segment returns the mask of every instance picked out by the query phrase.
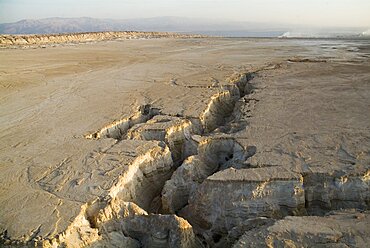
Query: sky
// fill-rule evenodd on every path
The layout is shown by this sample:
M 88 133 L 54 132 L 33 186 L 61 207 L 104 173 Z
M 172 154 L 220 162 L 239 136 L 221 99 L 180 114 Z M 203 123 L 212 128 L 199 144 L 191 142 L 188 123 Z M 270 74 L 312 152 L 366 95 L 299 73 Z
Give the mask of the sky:
M 139 18 L 165 16 L 174 16 L 248 22 L 252 22 L 288 24 L 325 27 L 370 27 L 370 0 L 155 0 L 44 0 L 0 0 L 0 23 L 18 21 L 22 19 L 38 19 L 50 17 L 87 17 L 121 19 Z

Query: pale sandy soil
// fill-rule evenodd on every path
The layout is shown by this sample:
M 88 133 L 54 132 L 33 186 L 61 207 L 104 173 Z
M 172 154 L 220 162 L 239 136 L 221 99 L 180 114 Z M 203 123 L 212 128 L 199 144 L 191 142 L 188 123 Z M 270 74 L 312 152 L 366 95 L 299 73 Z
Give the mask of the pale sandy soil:
M 193 139 L 219 137 L 232 138 L 244 147 L 253 148 L 253 153 L 245 158 L 240 174 L 257 167 L 276 167 L 295 173 L 291 180 L 317 173 L 336 179 L 354 177 L 362 182 L 341 190 L 344 194 L 327 201 L 319 197 L 330 198 L 333 191 L 323 193 L 305 181 L 304 190 L 317 192 L 303 198 L 303 206 L 299 205 L 299 211 L 287 215 L 322 215 L 334 209 L 353 208 L 364 210 L 369 209 L 370 129 L 370 57 L 369 41 L 247 39 L 208 38 L 180 40 L 170 39 L 109 41 L 92 44 L 70 45 L 31 49 L 0 49 L 0 230 L 4 243 L 13 245 L 42 240 L 52 240 L 72 226 L 84 205 L 113 194 L 112 189 L 130 165 L 149 150 L 164 147 L 157 141 L 117 140 L 113 138 L 87 139 L 88 134 L 93 134 L 115 121 L 131 116 L 140 106 L 148 105 L 159 110 L 161 115 L 199 122 L 209 106 L 211 99 L 233 83 L 231 79 L 250 72 L 255 72 L 250 94 L 238 97 L 238 115 L 226 112 L 211 130 L 195 132 Z M 219 204 L 207 198 L 210 194 L 207 184 L 218 177 L 214 175 L 204 182 L 196 197 L 190 198 L 187 207 L 175 213 L 187 219 L 197 233 L 205 233 L 204 242 L 211 246 L 230 245 L 229 241 L 209 238 L 215 233 L 223 237 L 229 230 L 228 224 L 213 223 L 209 216 L 223 211 Z M 131 196 L 130 200 L 148 212 L 150 203 Z M 220 177 L 229 182 L 237 179 L 226 170 Z M 161 192 L 164 181 L 150 194 L 151 200 Z M 89 237 L 84 246 L 104 238 Z M 212 225 L 211 229 L 196 222 L 200 220 Z M 158 151 L 166 162 L 166 150 Z M 241 127 L 233 131 L 228 127 L 234 124 Z M 175 168 L 168 168 L 167 180 Z M 235 198 L 226 196 L 225 201 L 233 202 Z M 84 243 L 74 240 L 71 246 Z M 71 242 L 60 239 L 52 243 Z M 202 206 L 198 201 L 207 202 L 207 207 Z M 145 185 L 143 193 L 149 191 Z M 325 202 L 324 206 L 315 202 Z M 246 180 L 251 178 L 240 176 Z

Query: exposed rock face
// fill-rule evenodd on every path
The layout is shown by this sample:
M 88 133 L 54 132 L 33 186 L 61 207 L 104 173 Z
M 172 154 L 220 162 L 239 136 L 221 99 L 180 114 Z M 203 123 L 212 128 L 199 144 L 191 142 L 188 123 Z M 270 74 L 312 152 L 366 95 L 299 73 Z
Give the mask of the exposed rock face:
M 370 232 L 368 226 L 370 222 L 370 216 L 369 212 L 360 213 L 355 211 L 347 211 L 345 212 L 336 212 L 331 215 L 323 217 L 312 216 L 298 217 L 289 216 L 277 222 L 271 226 L 267 225 L 261 227 L 256 230 L 246 232 L 234 246 L 234 248 L 243 247 L 367 247 L 370 241 Z
M 216 172 L 230 167 L 237 168 L 242 168 L 246 166 L 243 162 L 245 161 L 249 154 L 238 142 L 231 138 L 211 138 L 205 139 L 199 143 L 198 150 L 198 155 L 188 157 L 180 167 L 173 173 L 171 180 L 168 180 L 162 191 L 162 202 L 164 210 L 171 213 L 175 213 L 188 204 L 188 198 L 195 193 L 199 185 L 208 177 Z
M 207 168 L 207 165 L 202 162 L 197 156 L 191 156 L 185 160 L 183 164 L 175 171 L 171 179 L 167 181 L 163 189 L 162 194 L 162 205 L 165 212 L 175 213 L 187 205 L 189 196 L 195 192 L 198 186 L 207 176 L 205 169 Z
M 136 125 L 131 129 L 130 130 L 129 134 L 127 135 L 128 139 L 149 140 L 160 140 L 164 141 L 166 137 L 167 131 L 167 130 L 175 125 L 181 125 L 182 120 L 180 118 L 176 117 L 160 115 L 157 115 L 152 119 L 144 123 Z
M 239 89 L 236 85 L 232 85 L 228 87 L 225 87 L 229 89 L 223 90 L 222 91 L 212 96 L 210 101 L 207 107 L 204 111 L 202 115 L 200 116 L 200 120 L 204 129 L 206 133 L 210 132 L 221 126 L 226 122 L 228 117 L 230 117 L 233 111 L 235 105 L 237 101 L 240 97 Z
M 163 215 L 150 215 L 148 216 L 138 216 L 131 218 L 126 219 L 123 225 L 124 230 L 129 236 L 134 238 L 140 241 L 142 247 L 176 247 L 189 248 L 195 246 L 195 236 L 193 232 L 190 224 L 185 220 L 181 218 L 174 215 L 167 216 Z
M 149 209 L 151 203 L 155 196 L 159 194 L 164 182 L 168 179 L 171 174 L 173 166 L 171 155 L 169 149 L 166 147 L 163 155 L 161 150 L 157 149 L 150 150 L 145 156 L 139 157 L 125 174 L 123 174 L 111 189 L 109 195 L 113 198 L 118 197 L 127 201 L 131 201 L 139 205 L 144 209 Z
M 28 35 L 0 35 L 0 46 L 13 46 L 36 45 L 58 44 L 65 43 L 79 43 L 99 41 L 109 40 L 132 39 L 137 39 L 144 38 L 148 39 L 159 38 L 200 38 L 205 36 L 197 35 L 191 35 L 171 33 L 161 32 L 141 32 L 128 31 L 124 32 L 91 32 L 83 33 L 61 34 Z
M 129 129 L 138 124 L 146 122 L 151 119 L 155 116 L 159 114 L 159 109 L 153 108 L 149 105 L 143 105 L 139 106 L 136 112 L 130 116 L 114 122 L 104 127 L 100 130 L 94 133 L 86 135 L 85 137 L 90 139 L 109 138 L 113 138 L 119 140 L 124 139 Z
M 370 204 L 370 194 L 369 190 L 370 186 L 370 171 L 368 170 L 362 173 L 358 172 L 354 174 L 353 173 L 349 174 L 341 172 L 337 172 L 332 174 L 326 173 L 309 173 L 304 176 L 304 183 L 306 199 L 306 207 L 311 213 L 316 214 L 324 213 L 329 210 L 338 209 L 356 208 L 359 209 L 368 209 Z
M 191 225 L 185 220 L 174 215 L 150 215 L 134 203 L 122 201 L 119 197 L 108 200 L 108 204 L 104 201 L 95 203 L 95 205 L 88 208 L 85 215 L 81 215 L 75 220 L 73 225 L 63 234 L 49 243 L 45 242 L 44 247 L 52 246 L 82 247 L 86 246 L 97 247 L 189 247 L 194 247 L 195 241 L 195 237 Z M 104 207 L 99 205 L 105 205 Z
M 195 241 L 195 237 L 191 225 L 185 220 L 174 215 L 149 215 L 143 210 L 135 204 L 121 201 L 117 199 L 112 199 L 107 207 L 100 209 L 94 221 L 94 225 L 99 231 L 101 235 L 101 239 L 93 243 L 93 247 L 108 247 L 112 244 L 118 247 L 194 247 Z
M 158 115 L 151 120 L 145 123 L 134 126 L 127 135 L 129 139 L 146 140 L 155 140 L 164 141 L 168 146 L 171 151 L 175 166 L 177 166 L 182 163 L 183 160 L 191 155 L 196 153 L 197 146 L 197 142 L 192 139 L 192 134 L 201 132 L 199 128 L 190 121 L 182 118 L 162 115 Z
M 208 244 L 213 244 L 217 243 L 233 228 L 240 225 L 246 220 L 258 217 L 280 218 L 287 215 L 298 215 L 304 213 L 304 205 L 305 203 L 303 185 L 303 179 L 301 175 L 296 173 L 290 172 L 281 168 L 271 167 L 266 168 L 246 169 L 237 170 L 232 168 L 219 172 L 207 178 L 199 187 L 195 194 L 190 197 L 189 204 L 181 213 L 195 226 L 201 230 Z
M 135 204 L 131 202 L 126 202 L 118 198 L 114 198 L 109 200 L 108 199 L 108 204 L 101 208 L 99 208 L 99 204 L 96 205 L 96 207 L 91 209 L 88 213 L 93 226 L 98 227 L 100 231 L 104 231 L 107 233 L 120 230 L 121 223 L 125 218 L 137 216 L 147 215 L 147 212 Z

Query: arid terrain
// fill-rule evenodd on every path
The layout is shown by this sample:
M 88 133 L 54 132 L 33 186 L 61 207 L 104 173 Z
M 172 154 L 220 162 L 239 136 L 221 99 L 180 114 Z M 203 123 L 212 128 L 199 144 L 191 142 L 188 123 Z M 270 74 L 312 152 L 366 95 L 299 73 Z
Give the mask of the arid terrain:
M 0 50 L 0 246 L 9 247 L 321 247 L 369 247 L 370 238 L 370 40 L 336 40 L 209 38 L 176 37 L 156 39 L 110 40 L 81 44 L 57 42 L 24 44 L 4 43 Z

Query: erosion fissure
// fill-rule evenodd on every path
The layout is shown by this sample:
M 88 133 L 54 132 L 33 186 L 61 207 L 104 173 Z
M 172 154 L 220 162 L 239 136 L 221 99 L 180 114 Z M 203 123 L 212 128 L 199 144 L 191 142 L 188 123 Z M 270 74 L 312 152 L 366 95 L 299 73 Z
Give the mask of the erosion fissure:
M 244 105 L 259 103 L 258 99 L 245 97 L 254 93 L 254 88 L 251 82 L 257 72 L 242 74 L 230 84 L 219 86 L 218 91 L 210 99 L 204 110 L 197 118 L 187 118 L 181 115 L 168 115 L 150 104 L 139 106 L 132 115 L 112 123 L 95 132 L 84 136 L 89 139 L 113 138 L 120 142 L 134 140 L 157 142 L 157 146 L 135 159 L 128 170 L 119 177 L 107 196 L 86 204 L 79 215 L 64 234 L 60 235 L 56 243 L 67 243 L 77 235 L 90 241 L 81 241 L 80 246 L 96 244 L 118 240 L 128 246 L 133 245 L 148 247 L 195 247 L 193 246 L 229 247 L 247 230 L 266 224 L 289 215 L 323 214 L 333 209 L 348 208 L 367 209 L 369 204 L 366 190 L 370 176 L 359 175 L 339 180 L 338 176 L 323 174 L 310 174 L 304 175 L 276 166 L 253 165 L 246 161 L 256 153 L 256 146 L 251 145 L 246 147 L 230 134 L 243 130 L 246 126 L 246 121 L 241 119 L 240 108 Z M 352 186 L 359 189 L 355 196 L 350 194 Z M 277 68 L 273 66 L 266 70 Z
M 123 227 L 123 233 L 141 242 L 151 242 L 152 245 L 158 241 L 158 237 L 151 241 L 143 241 L 145 234 L 137 235 L 138 229 L 133 234 L 130 230 L 135 229 L 127 223 L 135 219 L 152 221 L 155 215 L 147 214 L 149 212 L 171 214 L 183 206 L 172 208 L 167 204 L 163 205 L 164 202 L 168 202 L 162 195 L 168 195 L 163 187 L 166 181 L 171 178 L 173 172 L 188 161 L 199 159 L 204 164 L 202 180 L 216 172 L 231 167 L 242 168 L 248 165 L 243 164 L 249 153 L 234 138 L 215 138 L 213 132 L 219 127 L 232 120 L 234 109 L 238 100 L 252 89 L 249 82 L 252 78 L 252 74 L 244 74 L 232 85 L 221 86 L 219 92 L 212 96 L 206 108 L 198 118 L 187 119 L 181 116 L 171 116 L 163 114 L 161 110 L 148 104 L 141 106 L 130 116 L 114 122 L 93 133 L 84 136 L 89 139 L 114 138 L 119 142 L 125 140 L 139 140 L 158 141 L 163 143 L 159 157 L 153 157 L 152 151 L 135 160 L 129 171 L 120 176 L 107 197 L 86 205 L 79 216 L 66 234 L 59 237 L 59 242 L 66 242 L 76 232 L 81 236 L 88 235 L 98 236 L 102 234 L 109 236 L 112 232 L 106 231 L 107 227 L 112 228 L 112 223 L 120 222 Z M 126 222 L 121 220 L 125 215 L 132 216 L 141 216 L 128 218 Z M 81 225 L 85 225 L 88 232 L 81 232 Z M 90 239 L 90 243 L 98 242 L 98 237 Z M 160 239 L 168 240 L 167 234 Z M 176 215 L 163 215 L 167 216 L 174 216 L 178 222 Z M 193 192 L 187 192 L 189 196 Z

